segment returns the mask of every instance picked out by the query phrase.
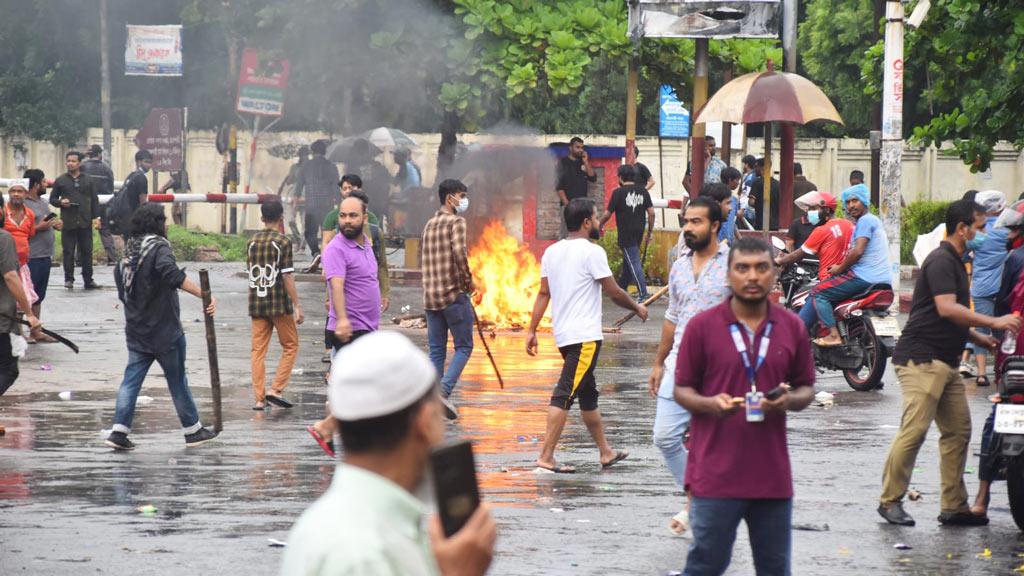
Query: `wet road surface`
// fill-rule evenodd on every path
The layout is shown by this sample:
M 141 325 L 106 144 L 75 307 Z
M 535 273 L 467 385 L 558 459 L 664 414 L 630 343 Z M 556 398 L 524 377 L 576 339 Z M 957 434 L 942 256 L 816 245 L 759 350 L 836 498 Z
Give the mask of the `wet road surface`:
M 210 265 L 218 308 L 217 325 L 224 398 L 225 432 L 219 440 L 186 451 L 161 373 L 155 366 L 141 393 L 153 400 L 138 407 L 132 438 L 139 447 L 132 453 L 114 453 L 102 445 L 100 431 L 110 427 L 117 388 L 127 356 L 123 343 L 123 316 L 113 291 L 84 292 L 52 287 L 43 311 L 48 326 L 78 342 L 83 352 L 76 356 L 58 345 L 33 345 L 21 363 L 22 377 L 0 400 L 0 423 L 8 432 L 0 438 L 0 574 L 215 574 L 219 576 L 276 574 L 282 549 L 270 546 L 269 539 L 285 540 L 295 518 L 327 487 L 334 467 L 303 429 L 323 412 L 322 296 L 318 284 L 298 283 L 308 320 L 300 329 L 300 359 L 286 396 L 297 404 L 293 410 L 251 411 L 248 322 L 244 280 L 235 264 Z M 669 534 L 666 523 L 683 506 L 650 436 L 655 404 L 645 390 L 664 307 L 656 306 L 650 323 L 628 323 L 621 334 L 607 336 L 597 373 L 608 436 L 615 447 L 631 451 L 631 458 L 611 469 L 600 471 L 597 453 L 574 409 L 559 449 L 558 458 L 579 468 L 576 475 L 534 474 L 532 465 L 542 440 L 547 399 L 562 362 L 549 336 L 542 339 L 539 359 L 525 356 L 521 334 L 499 335 L 490 341 L 507 385 L 501 391 L 479 343 L 455 396 L 463 417 L 448 432 L 475 439 L 481 485 L 500 524 L 499 550 L 490 574 L 660 574 L 683 568 L 688 540 Z M 1009 574 L 1024 562 L 1024 543 L 1010 516 L 1003 483 L 994 490 L 990 527 L 941 529 L 934 520 L 938 513 L 937 432 L 933 429 L 919 457 L 912 484 L 924 498 L 906 505 L 919 524 L 917 528 L 888 527 L 876 514 L 882 463 L 899 421 L 900 394 L 890 367 L 882 392 L 855 393 L 836 374 L 822 376 L 817 387 L 837 394 L 833 408 L 812 407 L 789 418 L 789 434 L 795 481 L 793 568 L 795 574 Z M 210 424 L 211 409 L 205 344 L 198 300 L 182 294 L 183 319 L 188 339 L 188 375 L 205 423 Z M 967 386 L 974 422 L 973 455 L 988 408 L 984 391 Z M 747 540 L 741 526 L 730 574 L 753 573 Z M 391 313 L 408 304 L 419 308 L 419 290 L 396 286 Z M 969 459 L 968 489 L 976 490 L 976 456 Z M 404 330 L 414 341 L 426 346 L 426 330 Z M 605 302 L 605 326 L 621 314 Z M 108 269 L 102 269 L 98 281 L 112 286 Z M 156 513 L 139 513 L 145 505 L 155 506 Z M 911 550 L 894 550 L 895 543 L 909 544 Z M 268 361 L 278 358 L 274 343 Z M 57 396 L 70 390 L 71 401 Z M 988 547 L 991 557 L 978 557 Z

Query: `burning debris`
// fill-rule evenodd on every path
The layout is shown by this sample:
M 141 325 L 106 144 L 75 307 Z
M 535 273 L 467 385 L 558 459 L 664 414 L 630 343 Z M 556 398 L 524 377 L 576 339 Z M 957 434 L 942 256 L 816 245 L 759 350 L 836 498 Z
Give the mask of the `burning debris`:
M 495 220 L 487 224 L 475 245 L 470 249 L 469 265 L 478 289 L 482 295 L 482 301 L 475 307 L 483 330 L 507 329 L 524 330 L 529 324 L 535 298 L 540 286 L 540 266 L 536 258 L 527 247 L 510 235 L 500 221 Z M 541 326 L 550 326 L 550 317 L 546 316 Z

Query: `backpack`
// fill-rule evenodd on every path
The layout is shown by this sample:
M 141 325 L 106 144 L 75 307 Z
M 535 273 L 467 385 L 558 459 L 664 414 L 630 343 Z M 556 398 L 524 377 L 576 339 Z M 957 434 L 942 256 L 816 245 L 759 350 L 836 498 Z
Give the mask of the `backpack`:
M 141 172 L 135 171 L 130 174 L 124 182 L 120 190 L 116 191 L 106 205 L 106 215 L 107 223 L 113 232 L 119 234 L 125 234 L 128 230 L 128 225 L 132 215 L 133 211 L 127 192 L 132 184 L 133 178 Z

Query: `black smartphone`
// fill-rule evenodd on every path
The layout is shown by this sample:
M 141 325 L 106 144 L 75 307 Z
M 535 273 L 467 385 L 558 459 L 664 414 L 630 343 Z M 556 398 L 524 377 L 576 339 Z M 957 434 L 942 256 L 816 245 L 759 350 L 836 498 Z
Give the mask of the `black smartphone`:
M 450 537 L 460 530 L 480 505 L 480 500 L 473 452 L 471 442 L 464 440 L 445 444 L 433 449 L 430 458 L 439 515 L 445 536 Z
M 51 212 L 45 218 L 44 216 L 43 222 L 48 222 L 56 218 L 58 214 Z
M 775 400 L 783 395 L 789 389 L 784 385 L 779 385 L 767 392 L 764 397 L 768 400 Z

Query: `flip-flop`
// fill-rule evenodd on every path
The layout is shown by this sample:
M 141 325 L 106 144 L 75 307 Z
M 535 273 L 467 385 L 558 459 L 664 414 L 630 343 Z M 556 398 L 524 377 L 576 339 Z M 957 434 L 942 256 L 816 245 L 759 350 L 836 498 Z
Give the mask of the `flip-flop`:
M 619 451 L 612 460 L 606 463 L 601 463 L 602 469 L 606 469 L 612 467 L 612 466 L 628 457 L 629 453 L 624 451 Z
M 538 464 L 536 468 L 549 472 L 554 473 L 569 474 L 576 473 L 576 469 L 573 466 L 560 463 L 556 463 L 553 467 L 546 466 Z
M 306 427 L 306 431 L 313 437 L 318 444 L 331 458 L 335 457 L 333 442 L 325 440 L 315 429 L 312 425 Z
M 267 407 L 258 403 L 253 405 L 252 410 L 255 411 L 264 411 Z
M 281 408 L 291 408 L 295 405 L 290 402 L 279 396 L 267 394 L 266 399 L 269 403 Z

